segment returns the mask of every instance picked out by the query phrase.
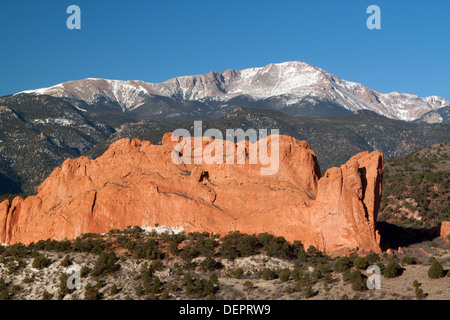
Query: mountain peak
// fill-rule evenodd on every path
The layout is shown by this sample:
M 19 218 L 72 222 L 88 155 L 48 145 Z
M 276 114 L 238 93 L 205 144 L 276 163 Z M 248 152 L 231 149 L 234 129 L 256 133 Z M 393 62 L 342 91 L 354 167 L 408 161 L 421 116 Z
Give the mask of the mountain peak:
M 89 104 L 96 104 L 99 99 L 117 103 L 124 111 L 136 109 L 145 104 L 147 99 L 151 96 L 160 96 L 167 97 L 181 101 L 196 101 L 211 100 L 225 102 L 240 96 L 246 96 L 256 100 L 263 100 L 277 98 L 280 102 L 276 109 L 282 110 L 286 108 L 290 108 L 294 105 L 314 104 L 318 101 L 326 101 L 330 103 L 339 105 L 351 111 L 366 109 L 391 118 L 409 121 L 417 119 L 426 113 L 450 105 L 450 101 L 437 96 L 422 98 L 413 94 L 393 92 L 389 93 L 380 93 L 361 84 L 344 80 L 317 67 L 301 61 L 288 61 L 279 63 L 271 63 L 265 66 L 240 70 L 229 69 L 222 72 L 212 71 L 202 75 L 176 77 L 161 83 L 151 83 L 135 80 L 126 81 L 95 78 L 87 78 L 82 80 L 65 82 L 51 87 L 34 90 L 28 90 L 21 93 L 36 94 L 46 94 L 79 101 L 83 101 Z

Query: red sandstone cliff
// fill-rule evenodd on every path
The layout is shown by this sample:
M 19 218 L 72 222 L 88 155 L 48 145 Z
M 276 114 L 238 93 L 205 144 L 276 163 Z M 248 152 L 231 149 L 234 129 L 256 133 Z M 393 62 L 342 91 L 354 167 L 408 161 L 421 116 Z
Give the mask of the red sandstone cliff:
M 441 236 L 447 241 L 449 241 L 450 239 L 448 238 L 450 235 L 450 221 L 442 221 L 440 225 L 440 236 Z
M 153 225 L 157 223 L 169 226 L 182 226 L 188 231 L 205 231 L 223 234 L 235 230 L 247 233 L 268 232 L 291 241 L 300 239 L 306 247 L 313 245 L 321 250 L 330 251 L 350 249 L 380 251 L 379 245 L 380 239 L 375 227 L 380 200 L 383 156 L 380 152 L 364 152 L 355 156 L 339 168 L 330 168 L 321 179 L 315 155 L 308 143 L 286 136 L 279 136 L 280 146 L 280 161 L 278 174 L 270 176 L 260 175 L 261 164 L 229 164 L 175 165 L 171 159 L 171 151 L 176 142 L 171 141 L 171 134 L 165 134 L 162 146 L 136 140 L 123 139 L 116 142 L 101 156 L 93 161 L 83 156 L 76 160 L 68 159 L 43 182 L 36 196 L 31 196 L 24 200 L 18 198 L 0 203 L 0 242 L 9 244 L 19 242 L 25 243 L 50 238 L 56 239 L 73 238 L 88 232 L 101 233 L 131 225 Z

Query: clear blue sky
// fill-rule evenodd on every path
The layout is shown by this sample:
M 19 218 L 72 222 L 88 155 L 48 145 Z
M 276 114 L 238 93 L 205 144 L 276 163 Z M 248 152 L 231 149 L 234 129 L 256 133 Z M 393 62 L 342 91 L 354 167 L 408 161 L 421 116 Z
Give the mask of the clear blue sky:
M 421 96 L 438 95 L 450 100 L 450 0 L 419 1 L 415 0 L 328 0 L 267 1 L 235 0 L 129 1 L 108 0 L 83 1 L 47 0 L 41 1 L 0 0 L 0 96 L 24 90 L 50 86 L 61 82 L 91 77 L 127 80 L 136 79 L 151 82 L 161 82 L 175 76 L 201 74 L 213 70 L 240 69 L 293 60 L 308 62 L 349 81 L 360 82 L 373 89 L 383 92 L 396 91 L 414 93 Z M 66 8 L 72 4 L 80 5 L 82 30 L 70 30 L 66 29 Z M 381 7 L 381 30 L 366 29 L 367 6 L 375 4 Z

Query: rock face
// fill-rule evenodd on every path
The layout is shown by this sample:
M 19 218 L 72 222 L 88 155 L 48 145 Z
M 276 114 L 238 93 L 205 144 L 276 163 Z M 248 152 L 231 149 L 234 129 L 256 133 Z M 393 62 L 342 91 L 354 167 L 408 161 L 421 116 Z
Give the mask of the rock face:
M 448 237 L 450 234 L 450 221 L 443 221 L 440 226 L 440 236 L 441 236 L 447 241 L 449 241 Z
M 10 244 L 19 242 L 28 243 L 49 238 L 57 239 L 74 238 L 84 233 L 102 233 L 132 225 L 153 225 L 157 223 L 168 226 L 182 226 L 187 231 L 206 231 L 224 235 L 231 231 L 238 230 L 245 233 L 258 233 L 265 232 L 284 237 L 289 241 L 301 240 L 306 248 L 311 245 L 328 252 L 350 249 L 379 252 L 380 237 L 375 229 L 381 194 L 381 183 L 383 167 L 383 155 L 378 152 L 363 152 L 353 157 L 339 168 L 330 168 L 321 179 L 316 157 L 308 143 L 286 136 L 279 136 L 279 171 L 274 175 L 260 175 L 260 169 L 269 165 L 249 164 L 249 143 L 245 144 L 245 164 L 182 164 L 176 165 L 171 158 L 172 148 L 180 142 L 171 140 L 172 134 L 165 134 L 162 145 L 154 145 L 146 141 L 123 139 L 116 142 L 101 156 L 94 160 L 83 157 L 67 160 L 42 183 L 36 196 L 30 196 L 24 200 L 18 197 L 0 204 L 0 242 Z M 257 150 L 266 141 L 270 147 L 274 135 L 256 142 Z M 214 139 L 212 142 L 203 142 L 203 149 L 213 142 L 222 146 L 232 143 Z

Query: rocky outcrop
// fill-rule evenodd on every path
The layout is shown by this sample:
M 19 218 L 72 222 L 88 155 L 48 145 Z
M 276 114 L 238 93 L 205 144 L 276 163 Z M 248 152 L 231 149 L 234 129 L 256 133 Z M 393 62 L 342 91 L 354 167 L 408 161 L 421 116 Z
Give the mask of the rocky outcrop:
M 446 241 L 450 241 L 450 237 L 449 239 L 450 233 L 450 221 L 442 221 L 440 225 L 440 236 L 442 236 Z
M 339 168 L 331 168 L 321 177 L 316 157 L 308 143 L 286 136 L 279 136 L 279 169 L 275 175 L 260 175 L 260 169 L 269 165 L 249 164 L 250 145 L 245 142 L 245 164 L 175 164 L 171 158 L 171 151 L 178 141 L 172 141 L 172 134 L 165 134 L 162 145 L 154 145 L 146 141 L 123 139 L 116 142 L 101 156 L 94 160 L 85 157 L 67 160 L 46 179 L 39 188 L 38 194 L 25 199 L 17 198 L 10 203 L 6 201 L 0 204 L 0 241 L 9 244 L 19 242 L 26 243 L 49 238 L 57 239 L 74 238 L 84 233 L 101 233 L 134 225 L 150 225 L 183 226 L 187 232 L 202 231 L 224 234 L 236 230 L 246 233 L 267 232 L 291 240 L 301 240 L 306 247 L 313 245 L 328 252 L 346 250 L 380 251 L 379 245 L 380 239 L 375 227 L 380 200 L 383 165 L 383 155 L 378 152 L 364 152 L 355 156 Z M 224 146 L 232 143 L 219 140 L 203 143 L 203 149 L 213 143 Z M 262 142 L 271 144 L 274 136 L 256 142 L 258 151 Z M 237 150 L 238 145 L 231 145 Z

